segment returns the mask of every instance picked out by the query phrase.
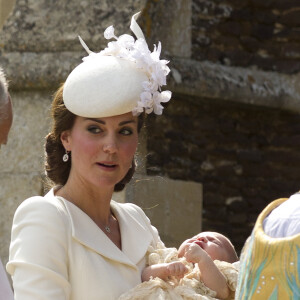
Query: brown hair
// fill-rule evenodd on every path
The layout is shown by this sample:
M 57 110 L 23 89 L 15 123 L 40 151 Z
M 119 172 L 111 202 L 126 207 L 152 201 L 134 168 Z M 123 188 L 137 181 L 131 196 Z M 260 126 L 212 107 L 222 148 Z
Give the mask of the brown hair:
M 71 158 L 66 163 L 61 159 L 65 153 L 65 149 L 60 139 L 62 132 L 72 128 L 76 119 L 76 115 L 70 112 L 65 106 L 63 100 L 63 84 L 55 93 L 51 108 L 52 125 L 51 132 L 46 136 L 45 149 L 45 170 L 48 181 L 50 180 L 49 185 L 64 185 L 68 179 L 71 167 Z M 133 159 L 132 166 L 123 179 L 114 186 L 114 191 L 119 191 L 123 190 L 125 186 L 131 179 L 135 171 L 136 164 Z M 138 119 L 138 132 L 140 132 L 144 122 L 145 115 L 141 114 Z

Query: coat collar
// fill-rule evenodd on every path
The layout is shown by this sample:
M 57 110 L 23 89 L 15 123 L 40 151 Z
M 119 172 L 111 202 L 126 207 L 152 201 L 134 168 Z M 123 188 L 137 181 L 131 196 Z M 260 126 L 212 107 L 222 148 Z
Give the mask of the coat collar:
M 56 197 L 54 194 L 54 190 L 52 188 L 46 196 L 52 196 L 63 203 L 69 216 L 72 230 L 72 237 L 80 243 L 101 255 L 107 258 L 130 266 L 136 268 L 137 263 L 144 257 L 153 238 L 145 221 L 145 217 L 132 205 L 128 203 L 118 203 L 112 200 L 111 203 L 111 207 L 119 223 L 121 235 L 122 250 L 119 249 L 93 221 L 90 217 L 75 205 L 62 197 Z

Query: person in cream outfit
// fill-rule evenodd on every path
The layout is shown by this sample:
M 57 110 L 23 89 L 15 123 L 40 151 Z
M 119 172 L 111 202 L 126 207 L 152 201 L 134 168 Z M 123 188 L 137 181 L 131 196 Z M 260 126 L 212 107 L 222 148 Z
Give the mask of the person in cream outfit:
M 161 242 L 157 230 L 153 227 L 141 208 L 131 203 L 117 203 L 112 200 L 113 191 L 121 191 L 133 175 L 135 168 L 134 156 L 138 142 L 138 134 L 146 113 L 161 114 L 163 109 L 161 102 L 168 102 L 172 96 L 170 91 L 161 91 L 161 86 L 166 84 L 166 77 L 170 70 L 167 66 L 168 62 L 159 58 L 161 49 L 160 42 L 151 53 L 142 32 L 136 22 L 137 14 L 132 17 L 131 28 L 137 39 L 129 35 L 115 36 L 113 26 L 108 27 L 104 34 L 107 39 L 115 39 L 103 50 L 98 53 L 92 53 L 81 39 L 83 46 L 89 54 L 69 75 L 64 84 L 58 89 L 52 104 L 52 128 L 46 139 L 45 148 L 46 158 L 45 169 L 47 177 L 53 186 L 44 197 L 36 196 L 25 200 L 16 211 L 13 222 L 9 261 L 6 269 L 12 275 L 15 299 L 28 300 L 38 299 L 103 300 L 117 299 L 123 293 L 141 282 L 141 272 L 146 265 L 146 259 L 149 246 L 155 247 Z

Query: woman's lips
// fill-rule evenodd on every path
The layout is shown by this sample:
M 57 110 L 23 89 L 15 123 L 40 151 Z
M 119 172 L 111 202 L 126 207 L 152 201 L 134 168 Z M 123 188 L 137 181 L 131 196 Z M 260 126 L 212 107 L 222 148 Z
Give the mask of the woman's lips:
M 117 164 L 115 164 L 112 162 L 97 162 L 97 164 L 100 168 L 101 166 L 101 169 L 110 170 L 114 170 L 117 166 Z

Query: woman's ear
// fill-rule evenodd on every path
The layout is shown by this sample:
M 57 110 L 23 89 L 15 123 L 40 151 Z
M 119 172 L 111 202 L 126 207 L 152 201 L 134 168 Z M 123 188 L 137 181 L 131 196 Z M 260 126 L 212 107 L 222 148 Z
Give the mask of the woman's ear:
M 62 132 L 60 138 L 63 145 L 66 151 L 71 151 L 70 135 L 70 131 L 68 130 Z

